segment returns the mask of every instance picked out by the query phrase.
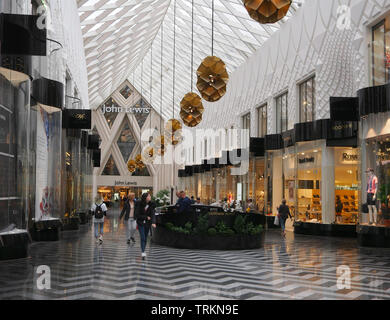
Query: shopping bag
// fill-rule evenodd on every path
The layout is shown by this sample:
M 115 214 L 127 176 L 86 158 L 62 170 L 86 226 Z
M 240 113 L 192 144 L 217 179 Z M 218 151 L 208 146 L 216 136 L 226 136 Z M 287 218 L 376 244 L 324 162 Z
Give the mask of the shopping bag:
M 279 226 L 279 219 L 278 215 L 276 215 L 274 221 L 274 225 Z

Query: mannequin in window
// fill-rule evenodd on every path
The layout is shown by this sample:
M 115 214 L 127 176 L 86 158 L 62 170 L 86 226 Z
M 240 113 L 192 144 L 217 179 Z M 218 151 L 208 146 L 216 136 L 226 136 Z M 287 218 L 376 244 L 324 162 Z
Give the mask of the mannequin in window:
M 378 179 L 376 175 L 375 176 L 374 171 L 372 168 L 368 168 L 366 172 L 368 174 L 367 187 L 367 203 L 369 211 L 369 220 L 370 226 L 374 220 L 374 225 L 376 225 L 377 221 L 377 212 L 376 201 L 378 186 Z

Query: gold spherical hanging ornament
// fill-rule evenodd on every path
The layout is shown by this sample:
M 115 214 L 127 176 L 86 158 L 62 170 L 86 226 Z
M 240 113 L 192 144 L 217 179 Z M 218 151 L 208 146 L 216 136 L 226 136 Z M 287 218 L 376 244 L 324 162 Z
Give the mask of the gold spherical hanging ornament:
M 168 120 L 165 126 L 164 137 L 165 135 L 166 142 L 175 146 L 175 145 L 179 144 L 182 140 L 182 124 L 176 119 L 172 119 Z
M 135 157 L 136 166 L 138 170 L 139 169 L 141 170 L 145 168 L 145 165 L 142 160 L 142 156 L 143 155 L 139 154 Z
M 202 98 L 209 102 L 215 102 L 221 99 L 225 95 L 226 91 L 227 84 L 229 80 L 229 76 L 227 72 L 225 63 L 219 58 L 214 56 L 207 56 L 202 62 L 197 71 L 198 80 L 197 83 L 197 87 L 202 96 Z
M 202 119 L 202 114 L 197 114 L 199 115 L 195 116 L 186 112 L 182 110 L 181 109 L 180 115 L 183 121 L 186 126 L 191 128 L 195 127 L 201 123 Z
M 144 164 L 151 164 L 153 163 L 155 158 L 156 158 L 156 152 L 153 146 L 147 145 L 149 146 L 145 146 L 142 151 L 142 160 Z
M 153 144 L 157 153 L 157 155 L 162 156 L 164 156 L 165 152 L 165 139 L 164 135 L 159 135 L 161 136 L 157 136 L 153 141 Z
M 290 7 L 292 3 L 292 0 L 242 0 L 244 5 L 248 12 L 251 18 L 257 21 L 262 24 L 266 24 L 275 23 L 279 21 L 285 17 L 288 12 Z
M 130 173 L 134 173 L 135 172 L 137 168 L 136 161 L 134 160 L 129 160 L 127 164 L 128 169 Z
M 198 94 L 191 92 L 192 93 L 187 93 L 184 97 L 181 102 L 181 107 L 180 116 L 186 126 L 190 127 L 194 127 L 198 125 L 202 120 L 202 116 L 204 109 L 201 98 Z

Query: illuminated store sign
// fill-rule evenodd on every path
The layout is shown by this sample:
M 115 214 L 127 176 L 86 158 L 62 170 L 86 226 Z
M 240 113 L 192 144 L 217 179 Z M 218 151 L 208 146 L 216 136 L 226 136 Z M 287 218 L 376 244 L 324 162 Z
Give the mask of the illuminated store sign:
M 345 162 L 355 162 L 359 161 L 359 155 L 357 154 L 343 153 L 342 156 L 342 161 Z
M 123 113 L 121 112 L 136 114 L 149 114 L 151 110 L 150 108 L 142 107 L 144 108 L 126 107 L 106 106 L 102 106 L 100 110 L 101 110 L 102 114 L 109 113 Z
M 136 186 L 138 185 L 136 181 L 115 181 L 115 186 Z

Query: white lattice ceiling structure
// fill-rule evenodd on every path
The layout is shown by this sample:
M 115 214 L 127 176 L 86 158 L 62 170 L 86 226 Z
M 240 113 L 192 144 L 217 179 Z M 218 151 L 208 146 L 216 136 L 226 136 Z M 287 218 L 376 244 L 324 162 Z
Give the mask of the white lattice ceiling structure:
M 191 71 L 192 0 L 78 0 L 88 71 L 90 108 L 95 109 L 115 91 L 121 83 L 127 79 L 145 96 L 156 110 L 160 110 L 165 119 L 172 117 L 174 104 L 177 119 L 180 102 L 185 93 L 191 91 L 191 74 L 193 74 L 194 91 L 196 91 L 196 79 L 195 72 L 202 59 L 211 54 L 212 0 L 194 0 L 194 69 Z M 214 54 L 223 59 L 227 66 L 228 72 L 232 72 L 251 56 L 300 7 L 304 0 L 294 0 L 287 17 L 273 25 L 262 25 L 251 19 L 243 5 L 241 0 L 215 0 L 214 47 Z M 176 4 L 176 36 L 175 73 L 174 70 L 174 10 Z M 162 100 L 161 97 L 161 55 L 163 60 L 162 67 Z M 175 92 L 173 92 L 173 81 L 175 77 Z

